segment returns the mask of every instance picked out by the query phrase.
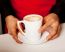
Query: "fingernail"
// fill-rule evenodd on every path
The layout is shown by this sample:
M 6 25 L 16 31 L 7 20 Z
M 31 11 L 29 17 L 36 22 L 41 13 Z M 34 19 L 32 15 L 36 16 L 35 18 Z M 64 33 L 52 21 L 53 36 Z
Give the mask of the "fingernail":
M 19 43 L 21 44 L 24 43 L 20 41 Z
M 16 41 L 18 44 L 22 44 L 24 42 Z

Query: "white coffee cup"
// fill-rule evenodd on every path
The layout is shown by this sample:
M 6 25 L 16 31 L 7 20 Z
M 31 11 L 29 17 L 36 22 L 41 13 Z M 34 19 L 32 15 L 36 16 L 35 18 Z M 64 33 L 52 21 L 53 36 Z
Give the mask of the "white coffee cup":
M 43 17 L 41 15 L 33 14 L 29 14 L 31 15 L 26 15 L 23 20 L 17 22 L 18 27 L 22 34 L 22 36 L 20 36 L 22 41 L 24 42 L 22 43 L 33 44 L 38 44 L 43 43 L 44 39 L 43 41 L 44 38 L 41 37 L 41 32 L 40 34 L 39 30 L 42 25 Z M 20 26 L 20 25 L 18 24 L 23 23 L 25 27 L 24 33 L 23 31 Z M 47 35 L 46 34 L 46 36 L 47 36 Z M 45 40 L 45 41 L 46 41 L 47 40 Z

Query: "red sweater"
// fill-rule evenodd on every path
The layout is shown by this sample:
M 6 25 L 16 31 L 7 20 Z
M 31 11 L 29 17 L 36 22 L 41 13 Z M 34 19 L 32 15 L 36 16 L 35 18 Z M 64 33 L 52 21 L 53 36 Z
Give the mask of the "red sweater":
M 11 3 L 13 8 L 16 12 L 16 14 L 19 19 L 23 19 L 24 16 L 30 14 L 38 14 L 44 16 L 45 16 L 50 13 L 48 12 L 51 10 L 52 6 L 54 6 L 56 2 L 56 0 L 11 0 Z M 6 29 L 8 28 L 5 28 L 5 32 L 7 32 Z
M 44 16 L 48 14 L 52 7 L 53 6 L 55 5 L 56 1 L 57 0 L 11 0 L 11 3 L 13 8 L 16 12 L 16 14 L 20 20 L 21 19 L 26 15 L 31 14 L 38 14 Z

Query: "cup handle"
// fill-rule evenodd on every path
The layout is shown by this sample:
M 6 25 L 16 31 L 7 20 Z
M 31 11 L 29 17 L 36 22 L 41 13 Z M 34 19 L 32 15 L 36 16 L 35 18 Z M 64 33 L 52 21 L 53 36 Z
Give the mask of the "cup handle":
M 25 26 L 24 21 L 17 21 L 17 26 L 19 30 L 20 30 L 23 35 L 25 35 L 25 31 L 24 33 L 23 31 L 20 26 L 20 25 L 18 24 L 23 23 Z

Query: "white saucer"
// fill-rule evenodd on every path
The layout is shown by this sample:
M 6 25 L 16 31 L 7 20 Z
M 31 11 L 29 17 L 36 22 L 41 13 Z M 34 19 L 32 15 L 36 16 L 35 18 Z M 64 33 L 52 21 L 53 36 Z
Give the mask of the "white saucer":
M 18 35 L 18 39 L 24 43 L 25 44 L 42 44 L 46 42 L 48 40 L 46 38 L 49 34 L 46 30 L 42 35 L 43 38 L 39 40 L 33 41 L 34 40 L 30 41 L 31 40 L 28 41 L 27 37 L 24 37 L 24 35 L 22 35 L 19 31 Z

